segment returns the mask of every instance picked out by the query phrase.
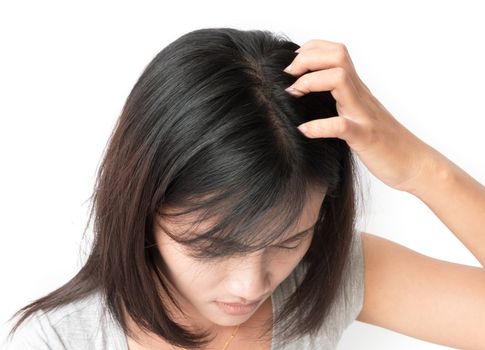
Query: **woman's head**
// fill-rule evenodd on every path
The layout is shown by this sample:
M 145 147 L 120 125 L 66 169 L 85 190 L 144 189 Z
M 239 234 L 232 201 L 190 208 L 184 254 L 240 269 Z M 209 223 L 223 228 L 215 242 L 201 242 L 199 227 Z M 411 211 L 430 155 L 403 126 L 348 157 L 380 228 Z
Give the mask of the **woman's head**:
M 308 139 L 295 127 L 311 119 L 337 116 L 335 101 L 329 92 L 310 93 L 300 98 L 292 97 L 285 90 L 296 78 L 282 71 L 293 59 L 298 45 L 281 36 L 266 31 L 225 28 L 208 28 L 189 32 L 168 45 L 148 64 L 129 95 L 111 137 L 99 170 L 93 197 L 94 225 L 95 238 L 90 256 L 81 271 L 64 286 L 25 308 L 47 308 L 73 300 L 98 289 L 105 294 L 108 307 L 128 334 L 122 310 L 126 311 L 136 323 L 177 346 L 188 347 L 204 343 L 199 334 L 183 328 L 172 319 L 168 308 L 179 301 L 171 298 L 170 286 L 172 281 L 188 302 L 184 307 L 191 307 L 202 316 L 222 325 L 237 324 L 243 319 L 211 314 L 214 300 L 241 302 L 268 297 L 282 280 L 300 263 L 308 266 L 307 274 L 274 323 L 291 318 L 290 329 L 283 329 L 289 338 L 318 330 L 338 290 L 354 227 L 354 165 L 352 155 L 346 143 L 338 139 Z M 303 237 L 300 248 L 284 253 L 275 246 L 294 247 L 298 242 L 286 243 L 286 239 L 307 228 L 312 228 L 310 235 Z M 166 291 L 167 298 L 160 298 L 160 291 Z M 187 275 L 180 274 L 186 268 L 190 269 Z
M 181 296 L 180 300 L 183 308 L 190 316 L 192 322 L 210 328 L 210 323 L 226 326 L 232 326 L 248 320 L 270 296 L 278 286 L 294 269 L 306 253 L 311 243 L 315 227 L 318 221 L 320 209 L 325 195 L 323 189 L 315 188 L 309 192 L 301 215 L 287 234 L 256 251 L 246 252 L 247 248 L 238 248 L 241 243 L 216 244 L 216 237 L 213 235 L 202 248 L 198 242 L 195 248 L 176 242 L 188 234 L 191 238 L 202 237 L 202 232 L 208 232 L 213 225 L 208 225 L 209 219 L 196 224 L 201 219 L 192 214 L 179 217 L 156 219 L 153 230 L 158 251 L 163 258 L 164 271 L 161 273 L 168 278 L 168 282 L 175 285 L 176 294 Z M 229 315 L 217 306 L 216 301 L 228 303 L 242 303 L 246 304 L 257 303 L 258 307 L 245 314 L 239 315 Z M 266 225 L 251 233 L 259 240 L 267 239 L 267 232 L 271 231 L 273 221 L 279 220 L 275 212 L 273 217 L 268 218 Z M 230 240 L 247 242 L 250 238 L 241 238 L 237 231 L 229 235 L 236 236 Z M 221 251 L 217 256 L 212 256 L 210 244 Z

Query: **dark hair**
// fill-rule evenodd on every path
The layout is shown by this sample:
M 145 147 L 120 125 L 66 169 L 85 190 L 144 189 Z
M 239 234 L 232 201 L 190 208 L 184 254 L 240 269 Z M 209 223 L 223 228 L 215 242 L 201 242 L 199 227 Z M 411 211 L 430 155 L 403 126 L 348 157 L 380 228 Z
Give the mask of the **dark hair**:
M 288 324 L 282 330 L 287 340 L 318 331 L 339 291 L 343 272 L 349 256 L 356 215 L 355 183 L 358 178 L 354 158 L 346 142 L 338 138 L 308 139 L 297 129 L 298 125 L 311 119 L 337 116 L 336 102 L 329 91 L 313 92 L 297 98 L 283 90 L 297 79 L 282 70 L 294 59 L 298 46 L 283 35 L 261 30 L 239 30 L 231 28 L 204 28 L 183 35 L 160 51 L 147 66 L 131 91 L 111 136 L 97 175 L 88 225 L 94 213 L 94 239 L 88 259 L 77 275 L 61 287 L 17 311 L 14 316 L 24 313 L 10 334 L 28 317 L 38 310 L 47 311 L 82 298 L 96 291 L 102 292 L 109 310 L 127 334 L 131 336 L 122 312 L 123 308 L 137 324 L 179 347 L 198 348 L 208 343 L 207 334 L 193 333 L 172 321 L 158 292 L 160 286 L 167 292 L 164 263 L 154 240 L 154 225 L 158 218 L 168 220 L 171 215 L 165 208 L 179 208 L 199 213 L 201 222 L 215 216 L 218 223 L 207 232 L 193 236 L 170 236 L 178 241 L 191 247 L 195 257 L 202 259 L 238 254 L 262 248 L 282 237 L 301 215 L 309 190 L 315 186 L 326 187 L 326 192 L 310 247 L 301 262 L 309 267 L 301 283 L 273 322 Z

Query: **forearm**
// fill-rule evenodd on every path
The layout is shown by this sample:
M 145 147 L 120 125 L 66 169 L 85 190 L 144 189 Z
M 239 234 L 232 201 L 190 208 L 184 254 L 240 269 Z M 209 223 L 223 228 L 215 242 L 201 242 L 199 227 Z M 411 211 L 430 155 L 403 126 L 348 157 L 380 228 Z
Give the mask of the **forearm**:
M 408 192 L 416 196 L 424 202 L 473 254 L 484 267 L 485 265 L 485 187 L 447 158 L 431 147 L 424 170 L 415 184 L 413 189 Z

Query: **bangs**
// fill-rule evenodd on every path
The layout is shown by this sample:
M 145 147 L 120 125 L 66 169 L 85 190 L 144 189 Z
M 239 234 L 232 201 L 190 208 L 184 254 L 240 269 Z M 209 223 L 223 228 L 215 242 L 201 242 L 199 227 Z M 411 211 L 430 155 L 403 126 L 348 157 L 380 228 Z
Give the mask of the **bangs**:
M 270 189 L 266 183 L 258 186 L 248 186 L 238 191 L 217 192 L 217 194 L 193 197 L 184 201 L 183 206 L 165 206 L 158 211 L 159 217 L 157 224 L 170 238 L 184 246 L 189 256 L 199 260 L 217 259 L 233 256 L 242 255 L 262 249 L 276 242 L 285 237 L 299 224 L 311 186 L 302 183 L 279 186 L 277 180 Z M 168 221 L 175 229 L 170 230 L 167 226 Z
M 190 316 L 178 297 L 171 269 L 158 246 L 155 235 L 158 226 L 194 258 L 192 266 L 219 264 L 223 258 L 250 253 L 284 241 L 307 218 L 305 203 L 315 203 L 312 191 L 325 198 L 320 207 L 310 246 L 301 261 L 306 267 L 301 279 L 287 280 L 293 292 L 277 302 L 279 310 L 261 328 L 278 349 L 305 336 L 320 336 L 330 325 L 341 332 L 354 316 L 353 311 L 363 300 L 362 274 L 347 270 L 355 231 L 357 168 L 352 151 L 346 141 L 336 137 L 308 138 L 297 129 L 298 125 L 316 118 L 331 118 L 339 115 L 331 91 L 312 92 L 296 98 L 284 90 L 298 79 L 282 70 L 297 56 L 297 44 L 267 31 L 256 30 L 246 31 L 220 27 L 194 30 L 173 41 L 157 54 L 144 70 L 127 98 L 98 168 L 88 225 L 93 218 L 93 241 L 88 259 L 78 273 L 61 287 L 25 306 L 14 315 L 22 315 L 10 334 L 27 318 L 83 299 L 95 292 L 101 292 L 108 311 L 127 336 L 140 341 L 138 329 L 151 333 L 179 349 L 205 349 L 214 339 L 206 327 L 186 326 L 177 315 Z M 344 315 L 333 306 L 344 305 Z M 353 293 L 358 282 L 359 296 Z

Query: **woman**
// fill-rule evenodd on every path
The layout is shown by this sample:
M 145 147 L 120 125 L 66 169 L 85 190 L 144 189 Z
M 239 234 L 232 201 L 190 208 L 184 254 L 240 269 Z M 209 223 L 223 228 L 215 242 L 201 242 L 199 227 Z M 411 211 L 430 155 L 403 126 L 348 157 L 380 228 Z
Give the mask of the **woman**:
M 439 344 L 468 349 L 484 348 L 485 336 L 481 325 L 485 323 L 485 274 L 482 268 L 460 265 L 429 258 L 383 238 L 355 230 L 355 167 L 352 154 L 356 154 L 373 174 L 393 188 L 414 194 L 426 203 L 484 265 L 485 239 L 481 227 L 485 222 L 485 188 L 451 162 L 407 130 L 378 102 L 357 75 L 344 45 L 322 40 L 310 40 L 294 52 L 298 45 L 268 32 L 215 28 L 189 32 L 163 49 L 149 64 L 130 93 L 112 136 L 98 174 L 93 202 L 95 239 L 89 259 L 76 276 L 62 287 L 24 307 L 11 343 L 11 349 L 169 349 L 190 348 L 213 349 L 334 349 L 344 329 L 356 319 Z

